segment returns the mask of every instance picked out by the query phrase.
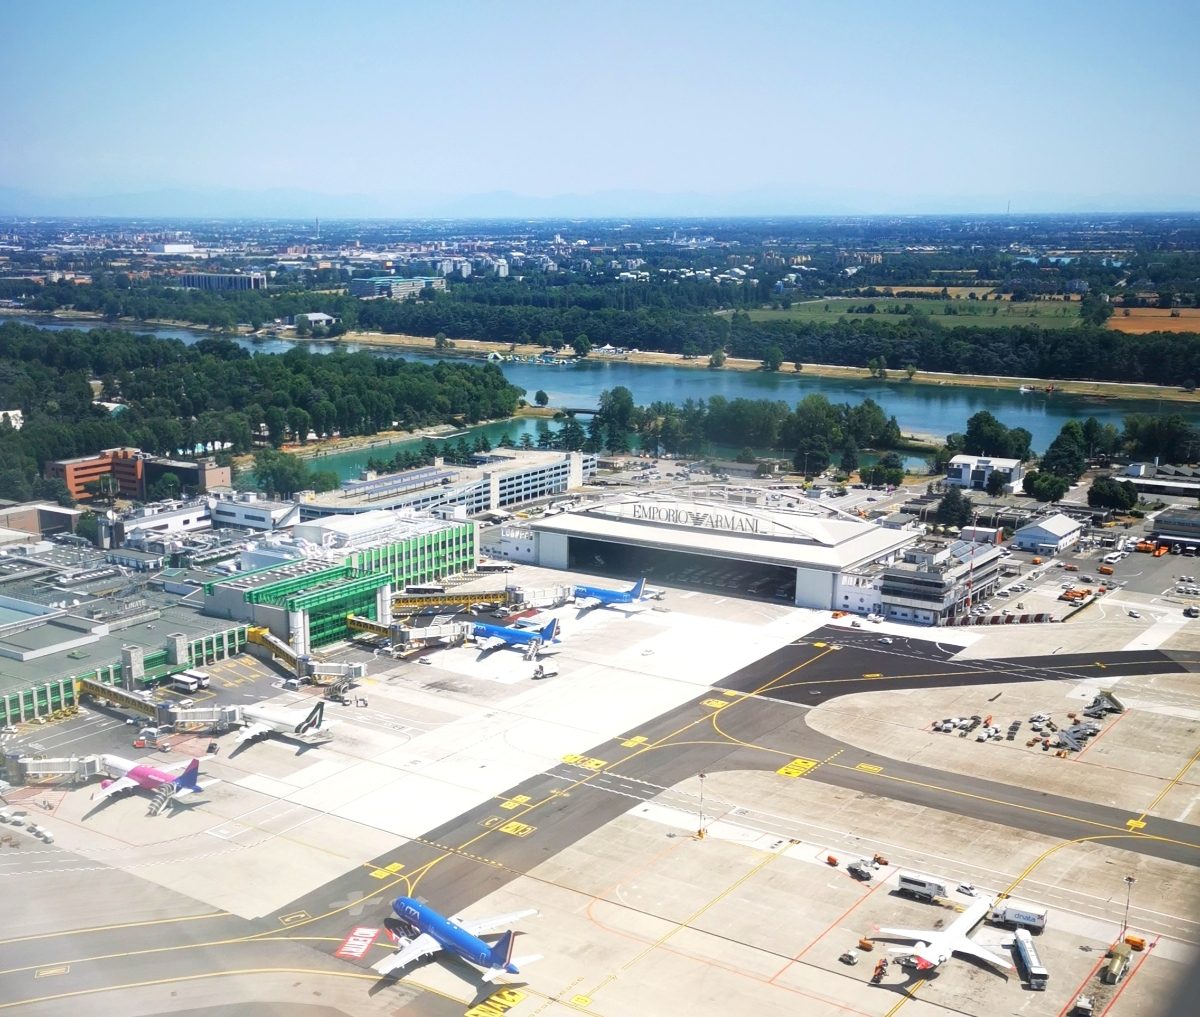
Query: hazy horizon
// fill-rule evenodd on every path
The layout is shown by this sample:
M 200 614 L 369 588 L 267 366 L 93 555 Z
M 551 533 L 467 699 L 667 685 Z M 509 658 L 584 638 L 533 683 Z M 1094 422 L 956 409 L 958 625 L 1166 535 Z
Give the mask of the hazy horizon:
M 0 214 L 88 216 L 455 218 L 982 214 L 1187 212 L 1200 209 L 1200 139 L 1193 105 L 1200 78 L 1190 42 L 1200 24 L 1196 6 L 1166 1 L 1139 19 L 1109 0 L 1046 5 L 1017 0 L 999 14 L 938 0 L 914 4 L 765 3 L 747 12 L 707 0 L 567 6 L 537 0 L 514 7 L 464 0 L 448 8 L 425 8 L 366 0 L 337 12 L 310 0 L 244 6 L 217 0 L 198 12 L 132 0 L 121 5 L 80 5 L 64 18 L 60 9 L 12 5 L 0 9 L 0 29 L 11 43 L 0 79 L 7 86 L 6 145 L 0 153 Z

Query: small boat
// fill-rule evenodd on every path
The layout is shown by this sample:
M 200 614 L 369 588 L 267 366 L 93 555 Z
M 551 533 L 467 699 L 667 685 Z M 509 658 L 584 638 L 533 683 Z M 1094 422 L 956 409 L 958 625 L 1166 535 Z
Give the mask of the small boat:
M 1023 394 L 1028 394 L 1035 391 L 1034 387 L 1023 385 L 1019 387 L 1019 392 Z

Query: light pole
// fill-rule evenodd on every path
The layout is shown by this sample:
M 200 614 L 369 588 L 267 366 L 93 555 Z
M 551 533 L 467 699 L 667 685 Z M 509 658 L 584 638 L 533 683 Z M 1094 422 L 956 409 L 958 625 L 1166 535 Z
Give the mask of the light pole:
M 699 823 L 697 837 L 699 839 L 704 839 L 705 835 L 704 810 L 704 782 L 706 774 L 702 772 L 699 775 L 699 785 L 700 789 L 699 798 Z
M 1127 889 L 1127 895 L 1123 925 L 1119 939 L 1123 940 L 1128 930 L 1128 924 L 1130 905 L 1132 887 L 1135 883 L 1135 879 L 1132 875 L 1128 875 L 1123 878 Z

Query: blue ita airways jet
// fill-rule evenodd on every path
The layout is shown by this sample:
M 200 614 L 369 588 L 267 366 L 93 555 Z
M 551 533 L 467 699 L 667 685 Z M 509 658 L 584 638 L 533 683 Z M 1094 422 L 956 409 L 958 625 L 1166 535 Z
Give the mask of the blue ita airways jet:
M 480 622 L 474 623 L 472 633 L 481 649 L 486 652 L 503 647 L 523 649 L 530 655 L 536 655 L 544 648 L 558 641 L 558 620 L 554 619 L 539 631 L 536 631 L 492 625 Z
M 631 589 L 622 591 L 583 585 L 576 585 L 573 590 L 573 595 L 576 606 L 582 611 L 597 607 L 620 607 L 624 605 L 638 605 L 643 599 L 646 580 L 642 577 Z
M 512 930 L 504 932 L 493 946 L 478 937 L 496 931 L 499 927 L 539 913 L 532 909 L 480 919 L 447 918 L 427 905 L 409 897 L 399 897 L 392 903 L 394 916 L 385 923 L 392 938 L 399 946 L 396 952 L 373 965 L 373 971 L 386 975 L 444 950 L 483 969 L 482 979 L 490 983 L 502 974 L 520 974 L 519 965 L 540 960 L 539 954 L 513 959 L 512 948 L 516 933 Z

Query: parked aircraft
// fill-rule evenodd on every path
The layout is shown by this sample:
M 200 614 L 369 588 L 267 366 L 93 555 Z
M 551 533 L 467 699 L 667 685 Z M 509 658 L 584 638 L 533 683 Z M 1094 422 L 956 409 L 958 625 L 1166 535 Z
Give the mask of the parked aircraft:
M 552 643 L 558 642 L 558 619 L 552 619 L 540 632 L 476 622 L 473 626 L 473 634 L 478 645 L 486 652 L 503 647 L 511 647 L 525 650 L 531 655 L 537 655 Z
M 931 970 L 945 962 L 955 953 L 968 955 L 987 962 L 1002 969 L 1011 970 L 1013 966 L 1003 958 L 977 945 L 967 935 L 987 914 L 993 903 L 989 896 L 975 899 L 949 926 L 942 930 L 923 930 L 899 928 L 879 928 L 876 935 L 901 939 L 915 940 L 914 946 L 892 948 L 891 952 L 912 957 L 919 970 Z
M 532 909 L 482 919 L 447 918 L 427 905 L 409 897 L 399 897 L 392 903 L 394 916 L 385 923 L 393 940 L 401 945 L 396 952 L 372 965 L 374 971 L 386 975 L 444 950 L 483 969 L 483 981 L 492 983 L 500 974 L 520 974 L 520 966 L 541 958 L 537 955 L 512 959 L 512 948 L 516 933 L 511 930 L 505 932 L 493 946 L 478 937 L 513 922 L 539 913 Z
M 103 767 L 116 777 L 102 781 L 99 789 L 92 796 L 92 801 L 106 799 L 113 795 L 136 788 L 152 792 L 171 784 L 177 793 L 198 793 L 215 781 L 207 782 L 203 785 L 198 783 L 199 759 L 193 759 L 169 765 L 161 769 L 132 761 L 113 755 L 101 755 Z M 173 772 L 183 769 L 182 773 L 177 775 Z
M 327 741 L 333 737 L 329 730 L 337 723 L 324 721 L 324 702 L 319 702 L 309 711 L 274 706 L 248 705 L 240 707 L 242 728 L 235 741 L 239 744 L 273 734 L 283 738 L 311 745 Z
M 629 605 L 638 605 L 642 602 L 646 580 L 642 577 L 631 589 L 622 591 L 584 585 L 578 585 L 573 588 L 574 604 L 581 610 L 589 610 L 596 607 L 619 607 Z

